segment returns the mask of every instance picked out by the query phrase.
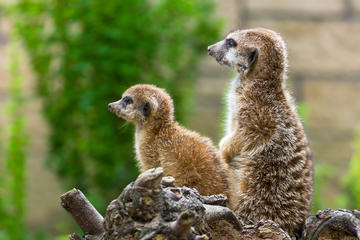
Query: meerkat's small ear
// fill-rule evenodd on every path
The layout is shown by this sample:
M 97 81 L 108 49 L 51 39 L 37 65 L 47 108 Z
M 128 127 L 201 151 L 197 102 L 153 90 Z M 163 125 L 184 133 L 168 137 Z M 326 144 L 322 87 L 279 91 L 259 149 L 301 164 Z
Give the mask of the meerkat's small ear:
M 248 57 L 248 69 L 249 69 L 253 66 L 256 61 L 258 57 L 259 53 L 257 48 L 253 48 L 255 49 L 251 49 L 249 52 Z
M 147 102 L 143 105 L 142 110 L 143 114 L 145 117 L 149 115 L 151 111 L 151 107 L 149 102 Z

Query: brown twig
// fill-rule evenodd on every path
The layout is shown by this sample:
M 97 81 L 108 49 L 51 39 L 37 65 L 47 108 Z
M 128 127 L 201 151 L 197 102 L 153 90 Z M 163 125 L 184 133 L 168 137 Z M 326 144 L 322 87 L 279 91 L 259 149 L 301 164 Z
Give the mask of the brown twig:
M 80 190 L 76 189 L 72 189 L 66 193 L 61 196 L 61 203 L 62 207 L 68 211 L 72 216 L 84 233 L 86 235 L 100 235 L 104 233 L 103 218 L 97 211 Z M 73 238 L 76 239 L 76 237 Z

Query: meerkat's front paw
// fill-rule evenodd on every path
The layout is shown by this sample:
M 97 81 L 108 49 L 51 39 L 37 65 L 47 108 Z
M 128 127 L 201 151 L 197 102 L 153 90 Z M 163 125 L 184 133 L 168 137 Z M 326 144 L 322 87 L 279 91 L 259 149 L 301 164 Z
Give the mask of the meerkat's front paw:
M 228 135 L 224 137 L 220 140 L 219 147 L 220 152 L 222 152 L 223 148 L 224 150 L 228 141 L 229 143 L 230 136 Z
M 233 151 L 232 141 L 233 143 L 231 136 L 225 136 L 225 137 L 221 139 L 219 146 L 220 154 L 223 159 L 229 164 L 233 156 Z

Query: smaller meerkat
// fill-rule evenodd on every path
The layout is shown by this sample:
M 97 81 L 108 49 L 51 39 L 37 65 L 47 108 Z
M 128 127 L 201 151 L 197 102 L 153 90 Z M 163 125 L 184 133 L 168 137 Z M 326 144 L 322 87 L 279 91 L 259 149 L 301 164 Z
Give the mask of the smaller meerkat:
M 179 125 L 174 119 L 174 111 L 173 102 L 170 96 L 164 90 L 151 85 L 143 84 L 139 84 L 129 88 L 123 94 L 121 99 L 108 105 L 110 111 L 114 113 L 119 117 L 136 124 L 135 143 L 135 150 L 141 173 L 151 168 L 162 167 L 165 175 L 169 175 L 174 177 L 176 186 L 184 186 L 195 188 L 203 195 L 224 194 L 228 194 L 228 186 L 227 165 L 220 158 L 217 150 L 210 139 L 202 136 Z
M 287 56 L 284 42 L 278 34 L 270 30 L 262 28 L 232 31 L 225 39 L 213 45 L 209 46 L 208 51 L 220 64 L 229 66 L 237 71 L 237 76 L 231 84 L 228 94 L 228 112 L 226 126 L 226 134 L 220 143 L 220 150 L 222 158 L 227 162 L 234 173 L 239 187 L 239 201 L 236 214 L 246 223 L 267 219 L 274 221 L 292 236 L 299 234 L 303 223 L 309 214 L 311 208 L 312 194 L 312 170 L 311 151 L 301 122 L 292 99 L 285 87 Z

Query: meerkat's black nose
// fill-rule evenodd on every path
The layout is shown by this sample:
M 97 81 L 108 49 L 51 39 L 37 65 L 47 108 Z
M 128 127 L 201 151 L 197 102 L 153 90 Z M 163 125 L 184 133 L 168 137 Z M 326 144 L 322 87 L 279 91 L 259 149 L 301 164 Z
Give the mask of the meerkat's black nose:
M 111 104 L 112 103 L 108 104 L 108 109 L 110 110 L 112 108 Z
M 209 46 L 207 50 L 208 50 L 208 55 L 213 56 L 213 52 L 214 53 L 212 49 L 212 45 L 210 46 Z

